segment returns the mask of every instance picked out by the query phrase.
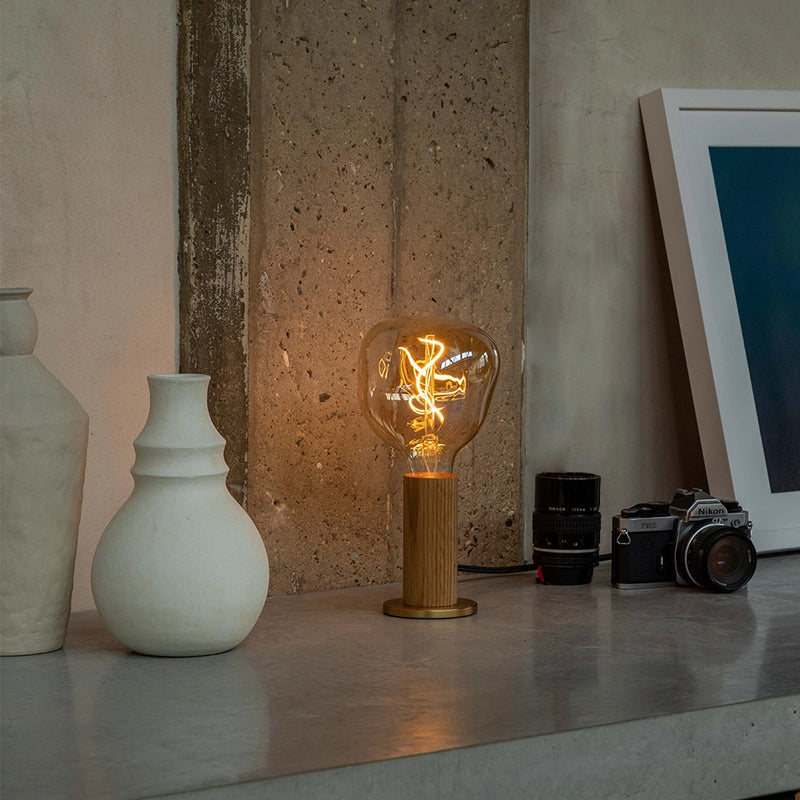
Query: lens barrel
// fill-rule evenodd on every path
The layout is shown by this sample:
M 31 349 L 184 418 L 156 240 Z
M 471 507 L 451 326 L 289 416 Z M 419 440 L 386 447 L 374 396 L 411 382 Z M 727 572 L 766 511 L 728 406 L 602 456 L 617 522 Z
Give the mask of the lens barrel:
M 600 492 L 600 477 L 592 473 L 574 472 L 543 472 L 535 476 L 535 510 L 533 514 L 533 560 L 539 567 L 539 578 L 545 583 L 564 585 L 590 583 L 598 557 L 601 523 L 599 510 Z
M 698 523 L 694 529 L 685 532 L 678 542 L 676 550 L 676 570 L 687 583 L 718 592 L 732 592 L 744 586 L 752 577 L 756 569 L 757 557 L 756 549 L 748 535 L 741 529 L 724 525 Z

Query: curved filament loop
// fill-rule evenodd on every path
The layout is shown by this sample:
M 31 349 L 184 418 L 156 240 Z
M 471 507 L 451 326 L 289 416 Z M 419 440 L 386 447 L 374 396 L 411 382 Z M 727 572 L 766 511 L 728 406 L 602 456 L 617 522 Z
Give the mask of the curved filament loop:
M 443 445 L 439 443 L 435 431 L 445 420 L 439 403 L 463 397 L 465 393 L 466 376 L 457 377 L 437 372 L 436 365 L 445 351 L 445 345 L 431 336 L 424 336 L 417 340 L 425 346 L 423 360 L 418 362 L 404 346 L 400 348 L 412 373 L 402 370 L 408 380 L 413 376 L 416 393 L 410 396 L 407 401 L 409 406 L 418 416 L 408 424 L 415 432 L 424 432 L 421 437 L 409 443 L 416 455 L 424 457 L 438 455 L 443 451 Z

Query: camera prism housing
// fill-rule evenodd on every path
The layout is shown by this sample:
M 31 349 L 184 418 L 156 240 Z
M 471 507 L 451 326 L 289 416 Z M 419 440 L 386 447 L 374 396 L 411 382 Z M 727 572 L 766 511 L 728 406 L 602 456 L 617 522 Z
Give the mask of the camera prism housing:
M 671 585 L 695 586 L 719 592 L 732 592 L 744 586 L 753 577 L 758 556 L 751 540 L 751 524 L 747 514 L 736 501 L 720 500 L 699 489 L 677 491 L 671 503 L 661 502 L 640 503 L 614 516 L 612 531 L 612 584 L 621 589 L 632 589 Z

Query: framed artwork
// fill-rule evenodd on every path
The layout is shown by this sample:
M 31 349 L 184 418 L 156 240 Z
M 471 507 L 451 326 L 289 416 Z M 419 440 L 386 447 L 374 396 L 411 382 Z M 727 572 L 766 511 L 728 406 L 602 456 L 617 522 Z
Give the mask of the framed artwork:
M 800 548 L 800 91 L 736 91 L 661 89 L 639 98 L 708 479 L 711 494 L 740 501 L 753 523 L 753 540 L 759 552 Z

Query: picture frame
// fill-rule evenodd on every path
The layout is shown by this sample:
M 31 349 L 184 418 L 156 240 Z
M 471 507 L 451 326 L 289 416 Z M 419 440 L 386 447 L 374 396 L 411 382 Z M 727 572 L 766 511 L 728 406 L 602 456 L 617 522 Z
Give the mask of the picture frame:
M 639 100 L 681 330 L 710 493 L 721 498 L 736 498 L 751 517 L 753 542 L 760 553 L 800 548 L 800 91 L 759 91 L 660 89 L 642 96 Z

